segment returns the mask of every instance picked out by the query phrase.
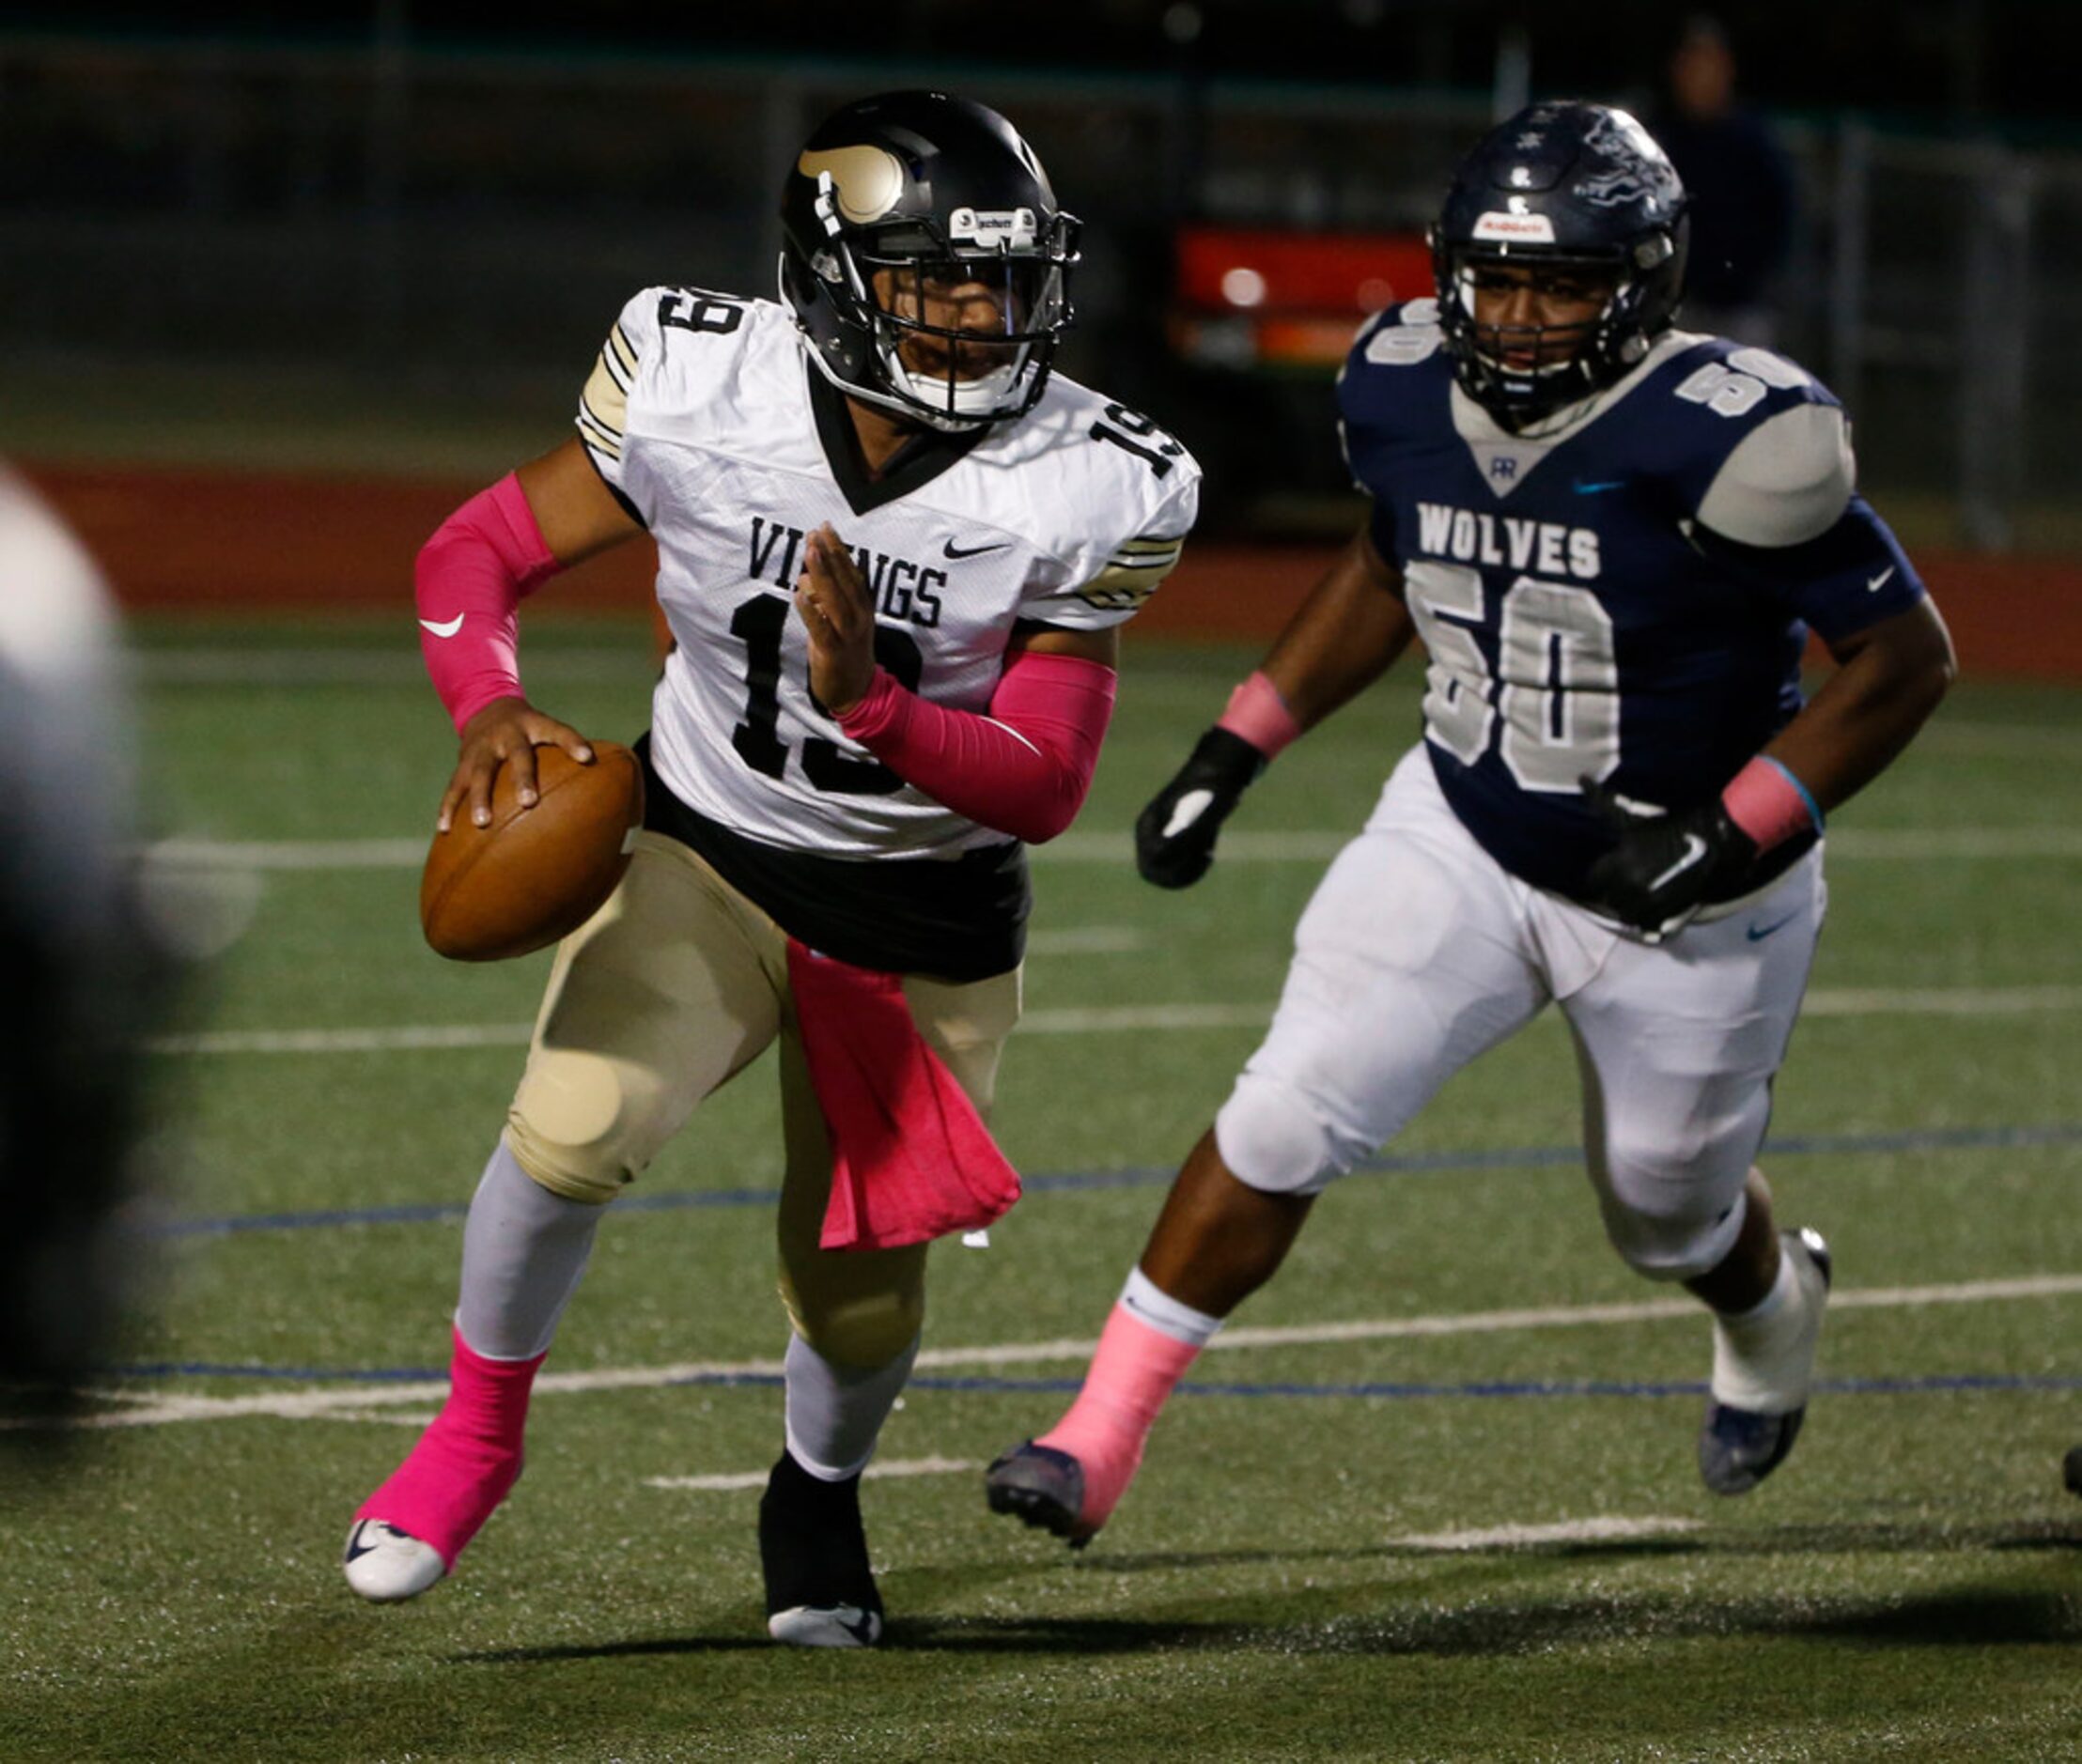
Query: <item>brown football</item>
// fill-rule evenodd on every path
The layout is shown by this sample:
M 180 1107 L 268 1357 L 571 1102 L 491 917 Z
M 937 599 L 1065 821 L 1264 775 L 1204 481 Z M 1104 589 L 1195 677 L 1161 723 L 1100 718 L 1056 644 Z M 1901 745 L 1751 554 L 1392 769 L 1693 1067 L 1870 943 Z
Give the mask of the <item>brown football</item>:
M 606 900 L 629 865 L 628 835 L 641 821 L 645 797 L 641 769 L 629 748 L 594 740 L 594 763 L 583 766 L 552 744 L 536 747 L 538 801 L 524 810 L 518 801 L 512 767 L 503 766 L 494 782 L 489 825 L 479 828 L 460 811 L 448 831 L 434 836 L 423 874 L 420 901 L 423 930 L 431 948 L 450 959 L 483 962 L 508 959 L 546 947 L 578 927 Z

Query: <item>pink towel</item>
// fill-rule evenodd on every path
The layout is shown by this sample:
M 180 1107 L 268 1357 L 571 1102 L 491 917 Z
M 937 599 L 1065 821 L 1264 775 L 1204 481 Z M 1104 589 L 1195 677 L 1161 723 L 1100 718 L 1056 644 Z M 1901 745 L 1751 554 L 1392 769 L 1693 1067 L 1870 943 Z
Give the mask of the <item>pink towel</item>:
M 921 1037 L 904 995 L 902 976 L 858 967 L 816 953 L 791 938 L 788 945 L 790 984 L 812 1082 L 832 1145 L 832 1182 L 819 1243 L 824 1249 L 894 1248 L 990 1225 L 1020 1197 L 1020 1182 L 954 1075 Z

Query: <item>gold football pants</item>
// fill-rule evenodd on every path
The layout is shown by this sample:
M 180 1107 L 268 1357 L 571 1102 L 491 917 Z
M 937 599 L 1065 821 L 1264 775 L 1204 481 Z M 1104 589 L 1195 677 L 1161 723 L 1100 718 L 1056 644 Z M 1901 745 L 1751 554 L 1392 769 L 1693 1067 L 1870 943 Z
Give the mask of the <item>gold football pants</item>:
M 785 934 L 688 847 L 657 833 L 639 831 L 627 875 L 602 908 L 559 947 L 507 1128 L 507 1142 L 522 1169 L 554 1194 L 601 1204 L 636 1178 L 707 1098 L 779 1037 L 785 1162 L 778 1220 L 781 1290 L 798 1334 L 839 1365 L 879 1367 L 909 1344 L 922 1327 L 926 1246 L 835 1252 L 817 1246 L 831 1180 L 831 1143 L 810 1081 L 788 985 Z M 1018 969 L 975 983 L 948 983 L 912 976 L 904 983 L 918 1029 L 988 1122 L 1000 1051 L 1019 1013 L 1020 977 Z

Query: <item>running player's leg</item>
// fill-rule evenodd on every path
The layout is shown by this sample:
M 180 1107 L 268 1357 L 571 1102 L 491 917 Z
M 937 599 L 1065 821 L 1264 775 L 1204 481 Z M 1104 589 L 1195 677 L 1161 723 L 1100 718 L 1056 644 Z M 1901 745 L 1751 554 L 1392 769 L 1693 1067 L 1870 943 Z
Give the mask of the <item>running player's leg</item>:
M 1155 1416 L 1189 1366 L 1235 1307 L 1273 1275 L 1295 1239 L 1314 1195 L 1396 1135 L 1450 1075 L 1529 1021 L 1548 997 L 1521 936 L 1524 887 L 1512 881 L 1473 842 L 1442 801 L 1422 752 L 1399 766 L 1367 830 L 1335 860 L 1297 927 L 1296 951 L 1271 1029 L 1175 1182 L 1146 1247 L 1107 1323 L 1081 1393 L 1055 1428 L 1002 1457 L 986 1480 L 992 1505 L 1081 1542 L 1101 1525 L 1135 1474 Z
M 1814 1234 L 1779 1230 L 1756 1157 L 1769 1119 L 1771 1083 L 1783 1059 L 1808 976 L 1826 900 L 1818 855 L 1806 859 L 1748 909 L 1691 926 L 1660 947 L 1621 940 L 1593 980 L 1561 1002 L 1577 1039 L 1584 1086 L 1587 1161 L 1611 1242 L 1632 1267 L 1653 1278 L 1682 1280 L 1714 1313 L 1713 1395 L 1701 1441 L 1701 1474 L 1717 1492 L 1743 1493 L 1786 1455 L 1805 1412 L 1829 1270 L 1827 1249 Z
M 745 933 L 745 905 L 681 845 L 644 833 L 624 881 L 601 910 L 560 947 L 505 1133 L 489 1163 L 467 1218 L 448 1400 L 399 1468 L 361 1506 L 349 1544 L 348 1579 L 364 1596 L 388 1602 L 424 1591 L 445 1572 L 520 1476 L 522 1432 L 531 1385 L 585 1263 L 604 1204 L 643 1170 L 702 1099 L 766 1046 L 778 1029 L 781 1004 L 773 972 Z
M 778 1226 L 782 1290 L 793 1328 L 785 1361 L 785 1447 L 761 1505 L 761 1547 L 770 1634 L 805 1646 L 869 1646 L 881 1634 L 881 1604 L 868 1564 L 858 1484 L 916 1354 L 924 1308 L 925 1244 L 888 1250 L 825 1251 L 818 1244 L 831 1184 L 832 1153 L 792 1019 L 782 1033 L 781 1064 L 787 1159 Z M 913 977 L 906 982 L 906 997 L 922 1035 L 987 1121 L 1001 1048 L 1019 1014 L 1020 980 L 1017 971 L 956 985 Z

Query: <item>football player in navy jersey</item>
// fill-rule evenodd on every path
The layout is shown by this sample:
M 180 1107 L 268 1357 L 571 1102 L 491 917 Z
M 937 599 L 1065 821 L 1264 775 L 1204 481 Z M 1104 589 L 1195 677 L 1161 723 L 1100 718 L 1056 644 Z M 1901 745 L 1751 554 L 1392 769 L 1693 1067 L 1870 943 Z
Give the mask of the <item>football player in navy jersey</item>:
M 1779 1230 L 1756 1157 L 1824 912 L 1822 820 L 1897 756 L 1943 695 L 1954 669 L 1947 632 L 1904 554 L 1856 490 L 1847 421 L 1828 391 L 1782 357 L 1676 328 L 1686 254 L 1685 192 L 1663 152 L 1631 116 L 1595 103 L 1539 103 L 1492 132 L 1457 171 L 1433 233 L 1437 297 L 1387 310 L 1360 333 L 1339 384 L 1343 438 L 1371 516 L 1136 828 L 1141 873 L 1159 887 L 1188 887 L 1209 867 L 1220 825 L 1280 749 L 1365 688 L 1419 638 L 1428 657 L 1423 738 L 1396 766 L 1366 828 L 1336 859 L 1305 912 L 1275 1023 L 1177 1179 L 1074 1404 L 1054 1429 L 1004 1453 L 987 1473 L 990 1506 L 1082 1543 L 1104 1523 L 1134 1475 L 1156 1413 L 1222 1320 L 1278 1268 L 1319 1191 L 1398 1133 L 1449 1076 L 1555 1003 L 1570 1025 L 1582 1075 L 1587 1167 L 1613 1247 L 1643 1276 L 1683 1282 L 1711 1311 L 1714 1368 L 1697 1460 L 1710 1490 L 1744 1493 L 1786 1458 L 1804 1417 L 1831 1267 L 1814 1232 Z M 1810 628 L 1837 665 L 1805 704 L 1797 668 Z

